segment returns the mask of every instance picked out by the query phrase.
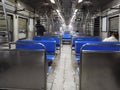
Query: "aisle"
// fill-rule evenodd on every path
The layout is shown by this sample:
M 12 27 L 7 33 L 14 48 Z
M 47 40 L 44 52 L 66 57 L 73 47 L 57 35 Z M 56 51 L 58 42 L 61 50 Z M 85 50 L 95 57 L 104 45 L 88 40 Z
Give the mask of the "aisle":
M 75 71 L 72 64 L 71 55 L 71 46 L 69 45 L 63 45 L 61 52 L 60 58 L 61 59 L 56 61 L 59 61 L 55 64 L 57 64 L 55 68 L 55 70 L 53 74 L 53 77 L 50 78 L 54 78 L 53 79 L 52 87 L 47 90 L 78 90 L 76 89 L 75 76 Z M 50 83 L 49 84 L 50 86 Z

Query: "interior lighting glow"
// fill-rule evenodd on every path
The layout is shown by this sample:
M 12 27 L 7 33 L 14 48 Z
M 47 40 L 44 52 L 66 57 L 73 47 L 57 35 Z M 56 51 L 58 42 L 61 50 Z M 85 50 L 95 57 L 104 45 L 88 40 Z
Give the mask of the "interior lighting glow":
M 54 0 L 50 0 L 51 2 L 51 3 L 55 4 L 55 1 Z
M 18 7 L 21 7 L 21 5 L 22 4 L 18 3 Z
M 64 23 L 64 20 L 60 12 L 60 10 L 56 9 L 57 12 L 59 16 L 62 20 Z
M 78 10 L 77 8 L 75 11 L 75 14 Z
M 78 0 L 78 3 L 80 3 L 84 0 Z
M 60 13 L 60 11 L 58 10 L 56 10 L 59 15 Z
M 70 32 L 72 35 L 73 27 L 72 23 L 71 22 L 68 27 L 71 32 Z
M 71 23 L 69 24 L 69 28 L 72 28 L 73 27 Z
M 76 9 L 73 14 L 72 18 L 71 18 L 70 22 L 71 24 L 74 19 L 75 19 L 77 11 L 79 10 L 77 9 Z
M 75 15 L 77 13 L 78 9 L 76 9 L 74 13 Z

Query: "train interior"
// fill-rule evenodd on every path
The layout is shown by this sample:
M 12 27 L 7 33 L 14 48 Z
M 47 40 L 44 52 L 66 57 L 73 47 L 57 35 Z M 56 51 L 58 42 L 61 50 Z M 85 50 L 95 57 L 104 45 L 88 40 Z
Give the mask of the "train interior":
M 120 29 L 120 0 L 58 0 L 0 0 L 0 90 L 120 90 Z M 38 35 L 38 31 L 36 27 L 38 20 L 45 30 L 42 35 Z M 114 33 L 114 39 L 117 41 L 103 41 L 110 36 Z

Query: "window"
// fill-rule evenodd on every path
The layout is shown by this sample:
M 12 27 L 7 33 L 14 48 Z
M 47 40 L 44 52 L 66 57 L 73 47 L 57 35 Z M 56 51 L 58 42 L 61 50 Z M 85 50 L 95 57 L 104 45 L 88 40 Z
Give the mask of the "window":
M 119 17 L 117 16 L 115 17 L 109 18 L 109 30 L 112 31 L 118 31 L 119 27 Z
M 19 22 L 18 25 L 18 31 L 19 39 L 22 39 L 27 38 L 27 34 L 28 24 L 28 20 L 24 18 L 19 17 L 18 22 Z
M 15 0 L 6 0 L 12 3 L 15 3 Z
M 105 17 L 103 18 L 102 19 L 102 31 L 106 32 L 107 30 L 106 24 L 107 25 L 106 21 L 106 17 Z
M 5 19 L 5 17 L 4 14 L 0 14 L 1 19 L 0 19 L 0 37 L 1 39 L 0 39 L 0 43 L 5 43 L 5 42 L 8 42 L 10 40 L 10 41 L 13 41 L 13 16 L 12 15 L 9 15 L 7 16 L 7 21 L 8 21 L 8 27 L 7 27 L 7 23 Z M 8 35 L 10 36 L 8 37 Z M 9 39 L 8 39 L 9 38 Z

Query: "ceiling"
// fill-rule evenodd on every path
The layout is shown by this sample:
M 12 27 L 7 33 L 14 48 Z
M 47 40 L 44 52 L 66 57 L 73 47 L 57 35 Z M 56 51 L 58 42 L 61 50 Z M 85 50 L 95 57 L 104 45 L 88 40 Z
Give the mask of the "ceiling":
M 73 13 L 76 8 L 80 9 L 85 7 L 85 8 L 89 9 L 93 12 L 98 9 L 102 9 L 106 4 L 114 0 L 82 0 L 84 1 L 80 4 L 76 3 L 79 1 L 77 0 L 54 0 L 56 1 L 56 5 L 51 4 L 50 1 L 51 0 L 19 0 L 22 2 L 39 11 L 45 12 L 46 11 L 50 11 L 52 9 L 58 9 L 59 7 L 62 16 L 64 17 L 66 24 L 68 24 L 70 20 L 70 17 L 71 19 Z M 86 3 L 86 1 L 88 1 L 91 3 Z M 93 8 L 90 8 L 91 7 Z
M 34 9 L 38 11 L 45 12 L 45 11 L 49 11 L 53 8 L 52 7 L 49 0 L 18 0 L 28 5 Z
M 69 24 L 70 18 L 71 18 L 74 11 L 76 7 L 76 4 L 77 0 L 59 0 L 59 1 L 61 12 L 66 22 L 66 24 Z

